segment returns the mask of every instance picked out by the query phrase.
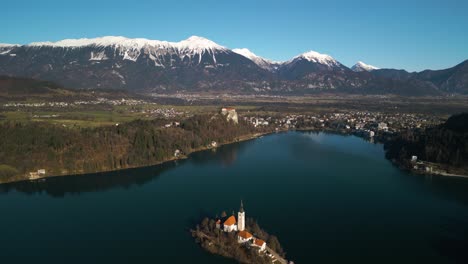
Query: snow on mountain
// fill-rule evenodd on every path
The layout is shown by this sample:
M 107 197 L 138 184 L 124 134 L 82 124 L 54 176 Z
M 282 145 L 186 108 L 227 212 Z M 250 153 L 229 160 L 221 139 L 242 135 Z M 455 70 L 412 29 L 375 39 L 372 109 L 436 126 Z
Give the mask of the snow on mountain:
M 106 56 L 104 51 L 98 52 L 94 52 L 92 51 L 90 55 L 90 59 L 88 60 L 93 61 L 97 61 L 106 60 L 108 59 L 107 56 Z
M 0 55 L 6 55 L 16 47 L 20 46 L 19 45 L 13 44 L 0 43 Z
M 255 62 L 258 61 L 266 61 L 266 59 L 264 59 L 258 56 L 249 50 L 250 49 L 244 48 L 239 48 L 237 49 L 233 49 L 232 51 L 245 57 Z
M 222 46 L 221 46 L 214 42 L 205 38 L 196 36 L 192 36 L 187 39 L 176 43 L 171 43 L 171 45 L 178 49 L 182 53 L 192 59 L 194 57 L 198 54 L 198 63 L 201 63 L 202 57 L 205 53 L 207 53 L 212 56 L 212 60 L 216 65 L 216 58 L 215 53 L 220 51 L 221 52 L 226 52 L 228 49 Z
M 206 54 L 210 56 L 212 61 L 216 64 L 216 58 L 215 53 L 228 51 L 228 49 L 212 41 L 202 37 L 193 36 L 179 42 L 172 42 L 156 40 L 151 40 L 143 38 L 128 38 L 120 36 L 106 36 L 97 38 L 66 39 L 55 42 L 34 42 L 25 46 L 29 47 L 38 48 L 46 47 L 63 48 L 104 47 L 111 47 L 119 51 L 118 54 L 125 60 L 136 61 L 143 52 L 147 53 L 151 59 L 155 62 L 155 65 L 162 65 L 164 58 L 164 54 L 178 55 L 181 59 L 188 57 L 190 61 L 201 64 L 202 58 Z M 93 52 L 90 56 L 90 60 L 101 60 L 105 59 L 104 53 L 97 55 Z
M 298 60 L 302 60 L 304 59 L 311 62 L 321 64 L 330 67 L 340 66 L 341 64 L 331 56 L 326 54 L 322 54 L 315 51 L 309 51 L 304 53 L 303 53 L 293 58 L 290 62 L 293 62 Z
M 262 57 L 258 56 L 246 48 L 241 48 L 239 49 L 233 49 L 232 51 L 249 59 L 259 66 L 260 67 L 269 70 L 273 70 L 277 68 L 277 67 L 280 63 L 269 60 Z
M 355 64 L 355 65 L 351 67 L 352 70 L 356 72 L 369 71 L 371 71 L 379 69 L 380 68 L 370 65 L 363 63 L 365 62 L 359 61 Z
M 18 44 L 14 44 L 0 43 L 0 48 L 7 48 L 19 46 Z
M 175 48 L 183 50 L 186 49 L 192 50 L 200 52 L 204 50 L 211 50 L 216 49 L 223 50 L 227 48 L 219 45 L 212 41 L 202 37 L 192 36 L 185 40 L 178 42 L 172 42 L 156 40 L 151 40 L 143 38 L 128 38 L 120 36 L 106 36 L 97 38 L 66 39 L 55 42 L 34 42 L 27 45 L 33 47 L 41 47 L 45 46 L 52 47 L 78 47 L 95 46 L 106 47 L 110 46 L 114 47 L 135 48 L 151 47 L 156 48 Z
M 202 37 L 196 36 L 192 36 L 188 38 L 188 39 L 180 41 L 181 42 L 171 43 L 171 44 L 180 49 L 187 49 L 200 51 L 205 50 L 226 50 L 226 48 L 208 39 Z
M 166 41 L 152 40 L 147 39 L 143 38 L 135 38 L 133 39 L 120 36 L 104 36 L 106 37 L 92 38 L 70 39 L 66 39 L 55 42 L 34 42 L 26 45 L 32 47 L 52 47 L 73 48 L 91 46 L 105 47 L 110 46 L 116 47 L 135 48 L 141 48 L 145 46 L 160 47 L 168 47 L 172 44 Z

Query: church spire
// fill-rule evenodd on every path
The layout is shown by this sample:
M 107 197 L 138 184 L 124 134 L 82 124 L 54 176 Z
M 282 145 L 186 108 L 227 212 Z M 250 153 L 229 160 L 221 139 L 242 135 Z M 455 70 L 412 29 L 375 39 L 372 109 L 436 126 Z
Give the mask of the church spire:
M 238 231 L 242 231 L 245 230 L 245 214 L 243 206 L 243 202 L 241 199 L 240 208 L 238 214 L 238 223 L 237 227 Z

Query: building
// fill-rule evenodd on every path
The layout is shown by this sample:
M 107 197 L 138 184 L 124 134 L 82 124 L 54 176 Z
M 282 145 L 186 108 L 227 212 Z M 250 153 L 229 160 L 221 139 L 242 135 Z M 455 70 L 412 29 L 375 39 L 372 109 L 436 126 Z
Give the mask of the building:
M 224 220 L 223 227 L 223 231 L 228 232 L 237 231 L 237 223 L 234 215 L 233 215 L 228 218 L 225 222 Z
M 264 251 L 266 247 L 266 245 L 265 241 L 264 241 L 260 239 L 256 238 L 254 241 L 253 246 L 257 247 L 259 248 L 259 252 Z
M 182 152 L 178 149 L 176 149 L 174 153 L 174 157 L 179 157 L 179 156 L 181 153 Z
M 225 115 L 232 111 L 236 111 L 235 108 L 225 107 L 221 109 L 221 113 Z
M 386 123 L 382 122 L 378 124 L 378 130 L 381 130 L 388 131 L 388 125 Z
M 252 234 L 245 230 L 238 232 L 238 242 L 240 243 L 244 243 L 250 241 L 254 239 Z
M 40 169 L 38 170 L 36 171 L 38 172 L 30 172 L 29 175 L 29 179 L 32 180 L 41 178 L 41 177 L 45 176 L 46 172 L 46 170 L 44 169 Z
M 266 242 L 263 240 L 255 237 L 249 232 L 245 228 L 246 223 L 245 220 L 245 213 L 243 205 L 243 201 L 241 199 L 240 207 L 239 211 L 237 215 L 237 221 L 233 213 L 233 214 L 225 220 L 220 219 L 216 219 L 216 228 L 223 230 L 225 232 L 234 232 L 238 231 L 237 236 L 237 241 L 242 244 L 246 243 L 247 247 L 258 248 L 258 252 L 262 252 L 262 251 L 266 250 Z
M 233 120 L 232 121 L 236 124 L 238 124 L 238 116 L 236 110 L 233 108 L 222 108 L 221 110 L 221 114 L 225 116 L 226 116 L 227 121 Z
M 238 231 L 244 231 L 245 229 L 245 212 L 243 207 L 243 203 L 241 199 L 240 211 L 239 209 L 238 216 Z
M 240 209 L 238 213 L 238 217 L 236 221 L 236 219 L 233 211 L 233 214 L 222 222 L 222 219 L 217 219 L 216 222 L 216 228 L 222 229 L 224 232 L 243 231 L 245 230 L 245 212 L 243 206 L 243 202 L 241 201 Z

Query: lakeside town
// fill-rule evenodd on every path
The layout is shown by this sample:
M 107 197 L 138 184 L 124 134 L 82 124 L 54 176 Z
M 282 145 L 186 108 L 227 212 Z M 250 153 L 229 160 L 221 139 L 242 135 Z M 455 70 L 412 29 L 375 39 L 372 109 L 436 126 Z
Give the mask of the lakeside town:
M 269 116 L 265 115 L 246 116 L 242 118 L 256 127 L 269 127 L 273 126 L 276 130 L 287 129 L 336 129 L 353 133 L 359 133 L 373 138 L 377 133 L 395 133 L 405 129 L 418 128 L 423 128 L 433 125 L 442 123 L 444 119 L 440 117 L 420 114 L 402 113 L 390 113 L 355 111 L 349 111 L 345 113 L 326 113 L 313 115 L 309 114 L 298 114 L 274 115 Z
M 226 121 L 231 121 L 235 124 L 242 122 L 253 129 L 256 135 L 293 130 L 322 131 L 336 133 L 354 135 L 365 138 L 373 142 L 384 142 L 388 138 L 398 133 L 412 129 L 421 129 L 440 124 L 445 120 L 443 117 L 417 113 L 389 113 L 366 111 L 358 111 L 309 113 L 267 112 L 255 109 L 242 109 L 238 112 L 235 107 L 223 107 L 217 112 L 226 117 Z M 95 101 L 78 101 L 74 103 L 56 103 L 24 104 L 9 103 L 8 107 L 31 108 L 48 106 L 55 107 L 73 107 L 78 105 L 95 104 L 101 104 L 125 105 L 130 107 L 125 109 L 128 113 L 137 114 L 136 118 L 141 117 L 149 119 L 160 119 L 161 129 L 179 129 L 184 119 L 193 115 L 190 108 L 160 107 L 155 103 L 151 103 L 151 107 L 140 107 L 148 106 L 147 102 L 138 100 L 111 100 L 99 98 Z M 426 163 L 416 155 L 412 155 L 411 160 L 411 170 L 418 173 L 445 174 L 450 174 L 435 163 Z M 68 117 L 59 115 L 66 112 L 58 111 L 54 114 L 30 114 L 37 120 L 56 119 L 59 125 L 61 120 Z M 33 180 L 46 177 L 45 169 L 41 167 L 29 173 L 29 179 Z M 172 159 L 185 158 L 188 153 L 178 147 L 172 150 L 173 155 Z M 217 148 L 218 144 L 217 140 L 213 139 L 205 148 Z M 111 124 L 118 126 L 122 123 L 118 121 Z M 67 127 L 67 123 L 63 123 L 62 127 Z
M 361 111 L 349 110 L 345 112 L 329 111 L 331 112 L 322 111 L 315 113 L 290 113 L 280 110 L 273 113 L 265 113 L 261 110 L 253 109 L 251 114 L 251 111 L 239 111 L 243 116 L 243 120 L 248 122 L 257 128 L 273 128 L 277 130 L 292 129 L 337 129 L 354 133 L 359 133 L 373 138 L 379 132 L 394 133 L 405 129 L 418 128 L 422 128 L 443 122 L 445 118 L 441 116 L 435 115 L 416 113 L 385 112 L 373 111 Z M 10 102 L 2 105 L 5 111 L 40 108 L 71 108 L 89 105 L 130 106 L 127 112 L 132 113 L 139 114 L 144 117 L 148 117 L 174 119 L 185 117 L 191 114 L 189 110 L 177 110 L 177 107 L 173 107 L 159 106 L 157 103 L 144 100 L 128 99 L 110 99 L 101 97 L 94 100 L 80 100 L 69 102 L 62 101 L 40 102 Z M 53 118 L 61 116 L 59 111 L 52 114 L 40 115 L 33 115 L 33 117 L 40 118 Z M 190 94 L 189 98 L 196 97 L 196 96 Z M 181 95 L 185 99 L 188 95 Z M 237 110 L 231 106 L 230 110 Z
M 366 139 L 372 142 L 384 143 L 393 137 L 411 130 L 424 131 L 425 128 L 431 127 L 442 124 L 446 120 L 441 117 L 421 114 L 401 113 L 388 113 L 356 111 L 350 111 L 346 113 L 328 113 L 315 115 L 291 114 L 280 116 L 264 116 L 266 115 L 247 116 L 242 119 L 250 123 L 255 127 L 261 129 L 273 128 L 277 131 L 299 130 L 314 131 L 320 131 L 358 136 Z M 449 171 L 449 168 L 438 163 L 421 160 L 417 155 L 411 154 L 409 159 L 401 161 L 391 160 L 401 168 L 409 170 L 417 174 L 440 175 L 462 177 L 468 177 L 458 172 L 454 173 Z

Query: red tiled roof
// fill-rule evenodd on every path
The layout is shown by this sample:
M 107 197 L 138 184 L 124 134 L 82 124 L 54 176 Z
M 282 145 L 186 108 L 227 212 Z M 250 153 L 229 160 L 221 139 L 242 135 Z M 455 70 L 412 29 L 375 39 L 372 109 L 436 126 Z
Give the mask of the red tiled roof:
M 266 242 L 260 239 L 255 239 L 255 242 L 254 243 L 258 246 L 260 247 L 264 245 L 263 244 Z
M 243 237 L 241 238 L 247 239 L 253 237 L 251 236 L 253 235 L 248 232 L 244 230 L 242 232 L 241 230 L 238 234 L 238 236 Z
M 227 225 L 228 226 L 236 224 L 236 220 L 234 216 L 230 216 L 224 223 L 224 225 Z

